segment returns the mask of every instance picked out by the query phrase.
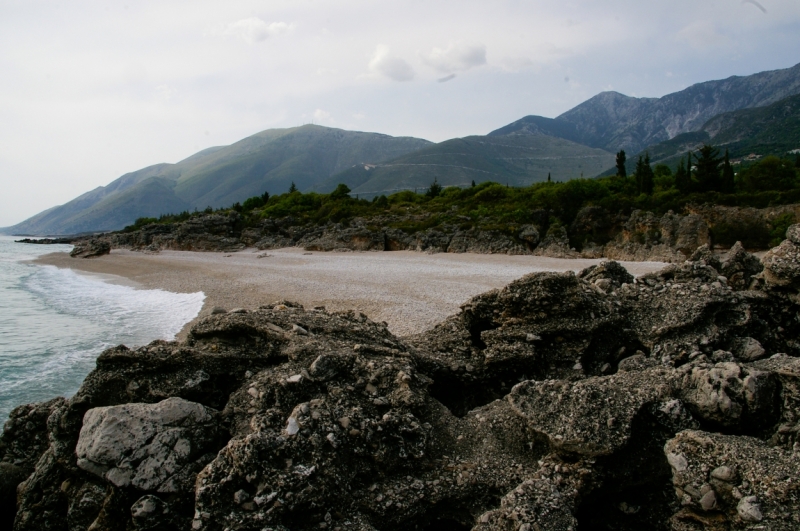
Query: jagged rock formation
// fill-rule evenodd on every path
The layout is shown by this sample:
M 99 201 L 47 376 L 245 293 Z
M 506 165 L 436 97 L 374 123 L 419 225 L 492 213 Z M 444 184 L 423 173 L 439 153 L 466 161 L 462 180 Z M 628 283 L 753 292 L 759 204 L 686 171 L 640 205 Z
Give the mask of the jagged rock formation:
M 470 223 L 465 226 L 446 224 L 415 232 L 406 232 L 393 226 L 405 222 L 425 222 L 429 214 L 401 216 L 386 215 L 372 219 L 355 218 L 347 224 L 333 223 L 322 226 L 302 223 L 291 217 L 261 220 L 257 225 L 244 228 L 242 216 L 235 212 L 209 214 L 195 217 L 180 223 L 148 225 L 137 231 L 108 234 L 99 238 L 115 248 L 125 248 L 147 252 L 157 252 L 162 249 L 230 252 L 249 247 L 268 249 L 296 246 L 312 251 L 386 251 L 409 250 L 424 252 L 528 254 L 564 258 L 608 258 L 612 260 L 682 262 L 703 246 L 717 249 L 732 245 L 730 227 L 738 227 L 742 237 L 752 248 L 766 245 L 774 218 L 783 215 L 800 216 L 800 204 L 762 209 L 715 206 L 689 207 L 682 215 L 670 211 L 661 216 L 635 209 L 630 215 L 613 215 L 602 207 L 588 206 L 581 209 L 569 227 L 550 222 L 549 212 L 542 210 L 533 213 L 538 223 L 508 226 L 504 230 L 479 228 Z
M 99 529 L 289 530 L 332 529 L 346 530 L 455 529 L 497 530 L 654 529 L 674 530 L 797 529 L 800 525 L 800 355 L 796 261 L 792 261 L 800 226 L 791 227 L 788 239 L 766 256 L 764 266 L 738 246 L 721 260 L 702 247 L 691 259 L 635 280 L 616 262 L 605 262 L 576 274 L 538 273 L 477 297 L 429 332 L 400 339 L 356 311 L 334 313 L 283 302 L 252 310 L 218 311 L 194 325 L 186 342 L 158 342 L 133 350 L 121 346 L 105 351 L 75 397 L 15 408 L 0 440 L 0 486 L 5 492 L 23 477 L 17 488 L 15 531 Z

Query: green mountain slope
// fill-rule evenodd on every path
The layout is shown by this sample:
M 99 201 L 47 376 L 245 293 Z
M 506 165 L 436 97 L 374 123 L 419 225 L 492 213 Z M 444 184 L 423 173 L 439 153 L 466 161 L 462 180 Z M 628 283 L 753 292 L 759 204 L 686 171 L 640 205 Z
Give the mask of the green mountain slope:
M 112 230 L 125 226 L 138 217 L 156 217 L 163 213 L 170 212 L 179 212 L 191 209 L 190 205 L 176 196 L 173 190 L 175 182 L 169 179 L 153 177 L 140 182 L 117 194 L 110 195 L 87 209 L 77 213 L 65 221 L 66 225 L 70 227 L 72 233 Z
M 225 206 L 263 192 L 279 193 L 288 189 L 293 181 L 300 190 L 308 190 L 333 175 L 357 164 L 381 162 L 430 145 L 427 141 L 414 138 L 396 138 L 381 134 L 353 132 L 310 125 L 288 130 L 284 134 L 276 135 L 267 142 L 246 151 L 240 149 L 237 157 L 214 155 L 201 165 L 185 173 L 179 178 L 175 191 L 178 196 L 200 207 L 209 205 L 214 207 Z M 238 148 L 237 143 L 230 148 Z
M 435 179 L 444 186 L 468 186 L 473 180 L 477 183 L 491 181 L 517 186 L 522 186 L 546 180 L 550 173 L 553 180 L 566 180 L 582 176 L 593 176 L 614 161 L 614 155 L 602 150 L 590 148 L 566 140 L 544 135 L 522 135 L 506 137 L 473 136 L 442 142 L 374 166 L 358 165 L 334 176 L 317 187 L 317 191 L 330 192 L 340 183 L 348 184 L 354 194 L 367 197 L 391 193 L 398 190 L 427 188 Z
M 303 191 L 356 164 L 382 162 L 432 144 L 422 139 L 389 136 L 375 133 L 352 132 L 311 125 L 296 128 L 267 130 L 253 135 L 231 145 L 208 148 L 174 164 L 159 164 L 124 175 L 106 186 L 96 188 L 63 205 L 51 208 L 17 225 L 0 230 L 10 234 L 72 234 L 91 231 L 120 229 L 140 217 L 148 217 L 198 208 L 226 206 L 267 191 L 272 194 L 285 192 L 293 181 Z

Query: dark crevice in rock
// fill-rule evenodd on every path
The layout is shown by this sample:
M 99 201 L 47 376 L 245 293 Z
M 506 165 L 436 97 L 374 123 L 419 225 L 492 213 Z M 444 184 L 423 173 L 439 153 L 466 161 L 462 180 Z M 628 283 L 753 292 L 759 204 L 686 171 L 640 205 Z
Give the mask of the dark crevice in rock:
M 581 530 L 597 530 L 633 531 L 642 529 L 669 530 L 668 518 L 678 510 L 671 480 L 671 470 L 663 451 L 664 444 L 680 430 L 695 425 L 691 419 L 684 419 L 675 426 L 672 420 L 658 414 L 658 404 L 648 404 L 634 417 L 631 427 L 631 438 L 625 446 L 610 456 L 598 459 L 597 466 L 602 472 L 602 485 L 584 498 L 576 514 Z
M 433 376 L 434 382 L 429 388 L 430 395 L 441 403 L 456 417 L 464 417 L 469 411 L 481 407 L 505 396 L 513 385 L 518 382 L 518 377 L 510 381 L 500 378 L 467 383 L 454 375 L 443 372 Z

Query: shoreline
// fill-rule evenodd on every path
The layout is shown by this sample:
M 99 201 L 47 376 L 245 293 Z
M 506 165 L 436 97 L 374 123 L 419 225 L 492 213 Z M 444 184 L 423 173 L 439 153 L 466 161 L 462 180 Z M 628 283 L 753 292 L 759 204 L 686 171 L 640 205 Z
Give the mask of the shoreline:
M 72 258 L 65 252 L 48 253 L 32 260 L 32 264 L 56 266 L 99 277 L 105 281 L 145 289 L 158 289 L 180 293 L 204 292 L 206 296 L 203 307 L 196 318 L 186 324 L 175 339 L 184 339 L 195 322 L 211 313 L 213 307 L 250 309 L 280 300 L 296 301 L 307 307 L 323 306 L 332 311 L 349 310 L 360 311 L 374 321 L 387 323 L 391 332 L 400 337 L 426 331 L 459 310 L 459 306 L 475 295 L 504 286 L 529 273 L 545 271 L 579 271 L 604 259 L 563 259 L 522 255 L 455 253 L 424 254 L 412 251 L 375 252 L 309 252 L 294 247 L 265 251 L 250 248 L 228 253 L 184 251 L 162 251 L 156 255 L 114 248 L 110 255 L 89 259 Z M 659 262 L 619 262 L 636 277 L 667 265 Z

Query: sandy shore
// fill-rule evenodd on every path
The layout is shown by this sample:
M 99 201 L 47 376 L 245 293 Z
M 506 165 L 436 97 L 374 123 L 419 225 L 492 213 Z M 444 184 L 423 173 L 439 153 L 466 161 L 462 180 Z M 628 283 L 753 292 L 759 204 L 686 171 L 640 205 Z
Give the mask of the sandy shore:
M 407 251 L 376 253 L 305 252 L 301 249 L 289 248 L 265 252 L 249 249 L 234 253 L 213 253 L 164 251 L 159 254 L 148 254 L 114 249 L 110 255 L 93 259 L 73 259 L 66 253 L 51 253 L 38 258 L 33 263 L 55 266 L 101 276 L 106 280 L 144 288 L 186 293 L 203 291 L 207 297 L 199 317 L 208 315 L 213 307 L 250 308 L 280 300 L 296 301 L 308 307 L 323 306 L 330 310 L 358 310 L 374 320 L 387 322 L 391 331 L 399 336 L 417 333 L 430 328 L 458 310 L 459 306 L 473 296 L 495 288 L 500 288 L 529 273 L 544 271 L 578 271 L 601 260 L 576 259 L 572 260 L 541 257 L 473 254 L 425 254 Z M 655 262 L 622 262 L 628 271 L 637 276 L 662 268 L 664 264 Z

